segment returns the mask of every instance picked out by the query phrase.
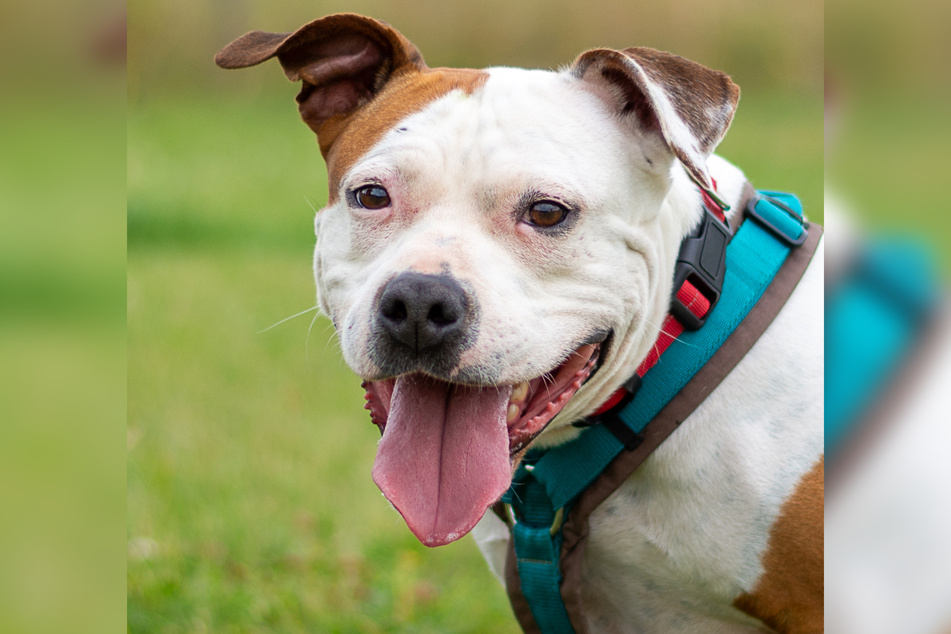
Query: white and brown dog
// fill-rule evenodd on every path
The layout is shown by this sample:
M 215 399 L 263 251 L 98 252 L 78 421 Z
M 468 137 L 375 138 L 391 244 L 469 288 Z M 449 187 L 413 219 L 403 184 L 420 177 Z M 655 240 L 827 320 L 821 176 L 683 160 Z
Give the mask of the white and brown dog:
M 427 67 L 417 49 L 390 25 L 345 13 L 316 20 L 291 33 L 250 32 L 224 48 L 215 60 L 225 68 L 249 67 L 276 56 L 289 80 L 303 82 L 297 99 L 302 120 L 315 132 L 329 172 L 329 204 L 316 215 L 317 243 L 314 263 L 319 306 L 337 328 L 345 360 L 365 381 L 373 421 L 383 429 L 372 477 L 421 542 L 436 547 L 473 531 L 493 570 L 499 574 L 509 533 L 501 521 L 486 511 L 510 485 L 515 462 L 529 442 L 552 446 L 579 433 L 569 424 L 590 414 L 630 377 L 654 344 L 669 304 L 674 266 L 681 240 L 701 218 L 701 187 L 716 179 L 721 197 L 735 205 L 746 182 L 740 170 L 712 154 L 731 122 L 740 92 L 727 76 L 670 54 L 643 48 L 587 51 L 563 72 L 499 68 L 468 70 Z M 692 416 L 592 515 L 583 571 L 584 610 L 591 632 L 659 632 L 820 631 L 822 627 L 822 261 L 818 256 L 784 309 L 748 355 Z

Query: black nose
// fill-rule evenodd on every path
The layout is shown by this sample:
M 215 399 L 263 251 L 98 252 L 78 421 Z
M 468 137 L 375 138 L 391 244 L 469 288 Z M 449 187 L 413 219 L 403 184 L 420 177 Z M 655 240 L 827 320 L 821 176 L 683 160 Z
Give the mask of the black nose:
M 450 275 L 433 275 L 409 272 L 400 274 L 386 284 L 380 297 L 378 319 L 383 328 L 393 340 L 404 345 L 417 354 L 425 350 L 442 347 L 455 342 L 461 337 L 467 320 L 468 298 L 463 288 Z

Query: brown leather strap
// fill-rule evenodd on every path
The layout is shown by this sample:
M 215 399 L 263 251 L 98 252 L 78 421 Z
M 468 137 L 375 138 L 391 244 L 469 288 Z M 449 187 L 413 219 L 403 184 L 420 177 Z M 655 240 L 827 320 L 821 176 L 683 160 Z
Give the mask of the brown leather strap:
M 508 527 L 510 531 L 514 528 L 514 522 L 504 502 L 500 499 L 490 507 L 494 514 Z
M 580 496 L 572 508 L 564 527 L 560 566 L 562 574 L 561 595 L 575 634 L 588 634 L 587 623 L 583 616 L 581 586 L 582 561 L 588 530 L 588 519 L 592 511 L 616 490 L 646 459 L 699 405 L 733 369 L 752 347 L 776 316 L 791 295 L 816 252 L 823 230 L 820 225 L 807 224 L 809 235 L 805 243 L 791 252 L 755 306 L 702 368 L 643 430 L 644 440 L 635 450 L 622 452 Z M 532 615 L 528 604 L 521 592 L 513 541 L 510 538 L 506 563 L 506 589 L 515 615 L 526 634 L 542 634 Z M 756 191 L 747 183 L 741 202 L 730 220 L 731 227 L 736 220 L 735 231 L 743 219 L 743 210 Z

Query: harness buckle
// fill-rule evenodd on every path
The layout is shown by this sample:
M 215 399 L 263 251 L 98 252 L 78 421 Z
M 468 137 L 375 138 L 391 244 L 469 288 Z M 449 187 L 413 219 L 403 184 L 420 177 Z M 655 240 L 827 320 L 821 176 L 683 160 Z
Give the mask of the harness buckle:
M 634 400 L 642 382 L 640 375 L 634 374 L 624 385 L 625 393 L 622 399 L 606 412 L 588 418 L 588 425 L 600 424 L 608 431 L 628 450 L 635 450 L 643 441 L 645 437 L 627 425 L 621 418 L 619 414 Z
M 600 423 L 606 429 L 629 451 L 636 449 L 644 440 L 644 436 L 630 428 L 617 414 L 608 413 L 603 415 Z
M 670 313 L 688 330 L 697 330 L 702 327 L 720 297 L 725 276 L 726 248 L 732 236 L 731 229 L 704 206 L 704 214 L 700 223 L 682 242 L 675 268 L 673 292 Z M 677 297 L 677 293 L 687 280 L 710 302 L 710 308 L 704 316 L 698 317 Z
M 791 208 L 777 197 L 770 196 L 765 192 L 760 192 L 747 203 L 744 214 L 755 221 L 770 232 L 775 237 L 790 248 L 800 247 L 808 237 L 808 231 L 804 225 L 801 215 Z M 770 219 L 758 209 L 758 204 L 764 201 L 781 211 L 793 221 L 796 228 L 801 228 L 800 236 L 796 237 L 774 221 Z M 783 214 L 779 214 L 775 216 L 778 221 L 783 218 Z

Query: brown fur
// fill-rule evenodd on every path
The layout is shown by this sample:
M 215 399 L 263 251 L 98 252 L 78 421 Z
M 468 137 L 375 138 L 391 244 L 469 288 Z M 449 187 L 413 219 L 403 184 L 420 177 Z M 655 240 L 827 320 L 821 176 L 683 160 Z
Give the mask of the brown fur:
M 397 127 L 398 122 L 452 91 L 458 89 L 470 94 L 483 84 L 487 76 L 483 71 L 460 69 L 427 69 L 421 72 L 409 70 L 395 75 L 376 98 L 352 114 L 333 117 L 317 128 L 321 150 L 326 159 L 328 168 L 328 181 L 331 205 L 336 201 L 339 182 L 353 164 L 381 139 L 383 135 Z
M 764 572 L 753 590 L 738 597 L 733 603 L 737 608 L 761 620 L 779 633 L 802 634 L 823 631 L 823 579 L 824 459 L 820 459 L 813 469 L 804 476 L 794 493 L 782 506 L 778 520 L 772 527 L 768 546 L 763 558 Z
M 429 69 L 415 46 L 386 23 L 355 14 L 336 14 L 310 22 L 293 33 L 250 32 L 229 44 L 216 55 L 216 63 L 223 68 L 246 68 L 277 56 L 288 79 L 303 82 L 297 99 L 301 117 L 317 135 L 321 152 L 327 162 L 329 181 L 329 204 L 337 202 L 339 181 L 350 167 L 400 121 L 453 90 L 460 89 L 470 94 L 485 82 L 484 71 L 460 69 Z
M 725 135 L 731 121 L 739 99 L 739 89 L 725 73 L 709 69 L 695 62 L 673 54 L 642 47 L 627 48 L 622 52 L 638 63 L 652 81 L 664 88 L 680 118 L 684 121 L 698 141 L 701 151 L 708 154 L 713 151 Z

